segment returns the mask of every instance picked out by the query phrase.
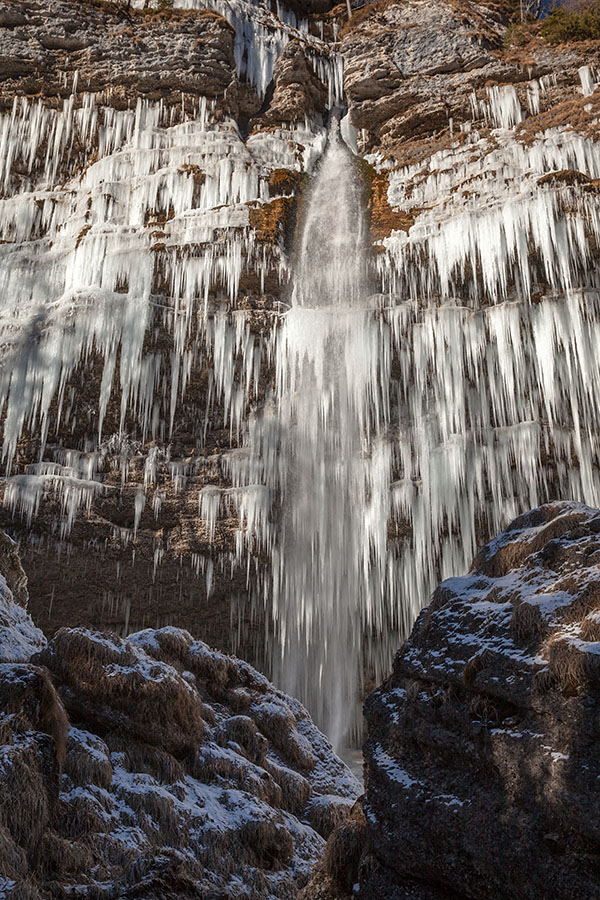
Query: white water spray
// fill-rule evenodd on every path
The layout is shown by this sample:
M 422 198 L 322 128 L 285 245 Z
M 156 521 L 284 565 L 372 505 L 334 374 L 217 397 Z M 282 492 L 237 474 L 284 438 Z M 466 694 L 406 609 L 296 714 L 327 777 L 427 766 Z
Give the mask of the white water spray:
M 249 434 L 250 467 L 280 500 L 280 521 L 271 552 L 272 584 L 268 585 L 267 602 L 273 605 L 276 645 L 273 662 L 275 679 L 286 691 L 301 698 L 338 748 L 347 735 L 362 667 L 364 637 L 380 603 L 386 554 L 390 458 L 388 444 L 379 438 L 388 418 L 386 357 L 381 355 L 378 321 L 369 308 L 364 224 L 361 209 L 361 186 L 353 159 L 339 137 L 339 124 L 334 120 L 328 145 L 306 207 L 293 283 L 292 304 L 279 329 L 276 346 L 276 381 L 272 400 L 252 424 Z

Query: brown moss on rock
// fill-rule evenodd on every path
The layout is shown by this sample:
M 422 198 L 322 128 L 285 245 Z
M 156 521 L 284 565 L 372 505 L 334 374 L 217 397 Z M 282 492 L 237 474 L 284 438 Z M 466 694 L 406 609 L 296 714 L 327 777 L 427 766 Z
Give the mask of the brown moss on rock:
M 292 219 L 296 204 L 294 197 L 277 197 L 259 207 L 250 207 L 249 211 L 250 219 L 250 225 L 255 229 L 257 240 L 262 243 L 269 244 L 289 244 L 293 227 Z
M 386 172 L 375 175 L 371 183 L 371 200 L 370 204 L 371 220 L 371 231 L 374 239 L 379 240 L 390 235 L 393 230 L 400 230 L 407 232 L 414 223 L 415 218 L 411 213 L 393 210 L 388 201 L 387 194 L 389 181 Z
M 271 170 L 268 183 L 269 187 L 269 193 L 271 197 L 290 196 L 298 194 L 306 183 L 308 176 L 300 171 L 282 168 Z
M 379 241 L 387 237 L 394 231 L 401 230 L 407 232 L 414 223 L 415 216 L 404 211 L 396 211 L 390 205 L 388 199 L 389 176 L 387 172 L 378 173 L 371 165 L 361 160 L 359 164 L 363 181 L 366 187 L 367 203 L 370 220 L 370 228 L 372 240 Z
M 353 887 L 359 878 L 359 867 L 368 849 L 366 823 L 360 798 L 354 805 L 351 811 L 347 811 L 343 820 L 331 833 L 327 842 L 323 858 L 314 869 L 310 883 L 299 894 L 298 900 L 349 900 L 353 893 Z
M 15 664 L 3 666 L 3 677 L 0 681 L 0 711 L 6 715 L 17 716 L 32 728 L 53 738 L 58 763 L 62 765 L 66 752 L 68 725 L 67 715 L 62 702 L 51 681 L 48 672 L 43 668 L 26 664 Z
M 353 11 L 351 18 L 347 19 L 339 31 L 339 39 L 348 37 L 353 31 L 358 29 L 367 22 L 383 12 L 389 7 L 396 5 L 397 0 L 375 0 L 375 2 L 365 4 L 360 8 Z
M 567 169 L 549 173 L 541 177 L 537 181 L 538 185 L 554 185 L 561 184 L 570 186 L 577 185 L 588 184 L 591 179 L 581 171 Z

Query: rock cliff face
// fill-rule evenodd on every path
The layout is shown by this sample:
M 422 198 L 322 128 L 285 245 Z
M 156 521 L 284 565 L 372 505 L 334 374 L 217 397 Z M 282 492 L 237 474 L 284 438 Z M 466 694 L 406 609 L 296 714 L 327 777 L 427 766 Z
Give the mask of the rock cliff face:
M 288 304 L 294 239 L 311 179 L 327 141 L 327 119 L 334 106 L 349 107 L 342 133 L 357 152 L 370 218 L 370 280 L 377 388 L 357 398 L 361 421 L 370 422 L 377 391 L 388 457 L 377 459 L 368 496 L 382 498 L 370 516 L 388 582 L 380 593 L 387 605 L 368 615 L 379 640 L 391 621 L 395 647 L 442 576 L 465 570 L 476 549 L 519 512 L 549 499 L 576 497 L 600 504 L 597 436 L 600 432 L 597 259 L 600 244 L 597 43 L 551 47 L 538 36 L 516 48 L 507 41 L 508 7 L 498 2 L 408 0 L 368 3 L 348 19 L 345 4 L 295 3 L 287 7 L 243 0 L 176 0 L 174 10 L 123 8 L 101 0 L 0 0 L 0 352 L 0 396 L 3 481 L 0 522 L 22 545 L 34 619 L 50 636 L 65 623 L 126 633 L 148 627 L 183 626 L 223 650 L 236 649 L 268 670 L 268 637 L 278 621 L 268 571 L 281 510 L 274 492 L 244 466 L 253 422 L 272 407 L 280 327 Z M 368 676 L 388 671 L 390 652 L 372 652 Z
M 600 654 L 598 561 L 600 557 L 600 512 L 572 502 L 545 505 L 516 519 L 478 554 L 468 575 L 442 582 L 396 657 L 392 676 L 367 700 L 368 739 L 365 747 L 366 789 L 362 837 L 367 843 L 354 855 L 354 877 L 361 884 L 357 895 L 366 900 L 414 897 L 473 898 L 596 898 L 600 889 L 600 836 L 597 830 L 599 796 L 598 733 Z
M 124 640 L 113 634 L 63 628 L 48 645 L 5 586 L 0 596 L 2 624 L 0 631 L 0 884 L 4 895 L 15 900 L 71 896 L 169 898 L 199 897 L 291 900 L 308 877 L 332 828 L 347 815 L 358 793 L 358 784 L 298 702 L 277 691 L 264 677 L 242 661 L 222 655 L 179 629 L 146 630 Z
M 316 26 L 287 9 L 281 19 L 259 4 L 224 4 L 221 13 L 201 3 L 177 3 L 174 10 L 131 9 L 101 0 L 53 0 L 49 2 L 1 0 L 0 7 L 0 103 L 7 111 L 1 122 L 3 287 L 2 352 L 16 363 L 2 375 L 4 463 L 12 478 L 3 486 L 4 518 L 25 550 L 33 612 L 50 634 L 63 623 L 113 627 L 124 632 L 147 624 L 181 623 L 227 648 L 233 644 L 232 598 L 248 599 L 245 564 L 231 575 L 237 540 L 235 518 L 225 514 L 210 532 L 199 514 L 199 489 L 230 484 L 222 451 L 238 446 L 243 417 L 264 395 L 269 342 L 287 262 L 302 174 L 320 154 L 325 142 L 324 114 L 341 94 L 340 67 Z M 30 329 L 35 330 L 40 352 L 28 353 Z M 70 555 L 69 576 L 64 577 L 63 551 Z M 245 644 L 260 659 L 264 650 Z M 312 12 L 301 4 L 298 15 Z
M 561 384 L 580 379 L 582 390 L 555 392 L 551 411 L 539 395 L 551 376 L 541 362 L 543 335 L 558 332 L 565 317 L 552 302 L 566 290 L 591 288 L 597 243 L 595 123 L 599 112 L 592 71 L 599 59 L 596 45 L 550 48 L 537 38 L 517 50 L 506 45 L 507 9 L 502 4 L 417 0 L 369 3 L 348 20 L 344 5 L 300 4 L 275 14 L 261 3 L 177 0 L 174 10 L 124 9 L 100 0 L 3 0 L 0 4 L 0 102 L 7 111 L 1 121 L 3 305 L 0 339 L 7 364 L 0 385 L 4 466 L 2 522 L 22 544 L 35 619 L 50 633 L 64 623 L 127 631 L 149 625 L 182 624 L 226 649 L 235 643 L 262 662 L 263 648 L 246 626 L 263 617 L 262 604 L 248 608 L 249 570 L 259 584 L 268 566 L 268 535 L 260 533 L 265 512 L 253 512 L 251 537 L 231 459 L 243 444 L 247 417 L 262 406 L 271 383 L 277 324 L 285 305 L 293 234 L 311 172 L 325 144 L 328 109 L 348 102 L 348 140 L 360 149 L 371 221 L 374 279 L 389 294 L 390 382 L 399 399 L 393 418 L 410 426 L 390 465 L 390 567 L 402 560 L 391 596 L 424 597 L 444 570 L 461 571 L 479 544 L 518 510 L 549 496 L 596 495 L 596 469 L 586 435 L 596 430 L 596 403 L 585 397 L 591 362 L 581 358 L 579 294 L 569 299 L 555 364 Z M 561 422 L 577 430 L 577 463 L 573 464 L 560 435 L 543 431 L 562 403 Z M 459 453 L 447 491 L 439 492 L 431 459 L 444 452 Z M 510 463 L 530 457 L 533 445 L 540 464 L 523 478 Z M 458 340 L 452 378 L 438 351 Z M 405 628 L 419 609 L 417 601 L 401 613 Z M 465 465 L 481 475 L 464 485 Z M 491 490 L 501 493 L 489 510 L 485 499 Z M 470 514 L 460 512 L 464 489 Z M 586 317 L 596 301 L 586 297 Z

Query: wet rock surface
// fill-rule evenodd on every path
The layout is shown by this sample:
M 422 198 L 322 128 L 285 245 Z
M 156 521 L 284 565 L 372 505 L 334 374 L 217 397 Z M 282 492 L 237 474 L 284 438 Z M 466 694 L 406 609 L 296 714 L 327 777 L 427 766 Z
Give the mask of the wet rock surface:
M 493 898 L 596 898 L 600 885 L 600 843 L 595 827 L 599 802 L 598 729 L 600 653 L 598 563 L 600 556 L 600 513 L 576 503 L 553 503 L 520 516 L 478 554 L 468 575 L 442 582 L 396 657 L 392 676 L 366 701 L 368 737 L 365 747 L 366 796 L 363 803 L 366 833 L 358 877 L 360 898 L 400 897 Z

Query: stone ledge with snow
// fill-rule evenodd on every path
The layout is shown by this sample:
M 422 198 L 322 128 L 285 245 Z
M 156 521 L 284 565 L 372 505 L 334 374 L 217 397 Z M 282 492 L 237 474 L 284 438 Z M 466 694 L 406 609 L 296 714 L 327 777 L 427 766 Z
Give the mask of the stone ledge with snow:
M 218 653 L 179 629 L 146 630 L 125 639 L 112 634 L 63 628 L 45 648 L 43 636 L 29 620 L 29 655 L 22 634 L 26 613 L 15 603 L 8 588 L 0 592 L 0 616 L 13 619 L 14 645 L 21 649 L 20 661 L 0 664 L 0 894 L 15 900 L 77 896 L 95 898 L 212 898 L 222 900 L 293 900 L 322 854 L 328 833 L 351 808 L 361 788 L 299 703 L 275 689 L 267 679 L 241 660 Z
M 557 900 L 598 898 L 600 891 L 600 833 L 597 828 L 600 799 L 599 729 L 600 695 L 600 512 L 577 503 L 557 501 L 522 515 L 478 554 L 468 575 L 442 582 L 397 655 L 392 676 L 365 703 L 369 735 L 365 750 L 367 789 L 364 808 L 370 852 L 363 862 L 359 896 L 365 900 L 395 894 L 407 878 L 441 889 L 445 898 L 538 900 L 551 894 Z

